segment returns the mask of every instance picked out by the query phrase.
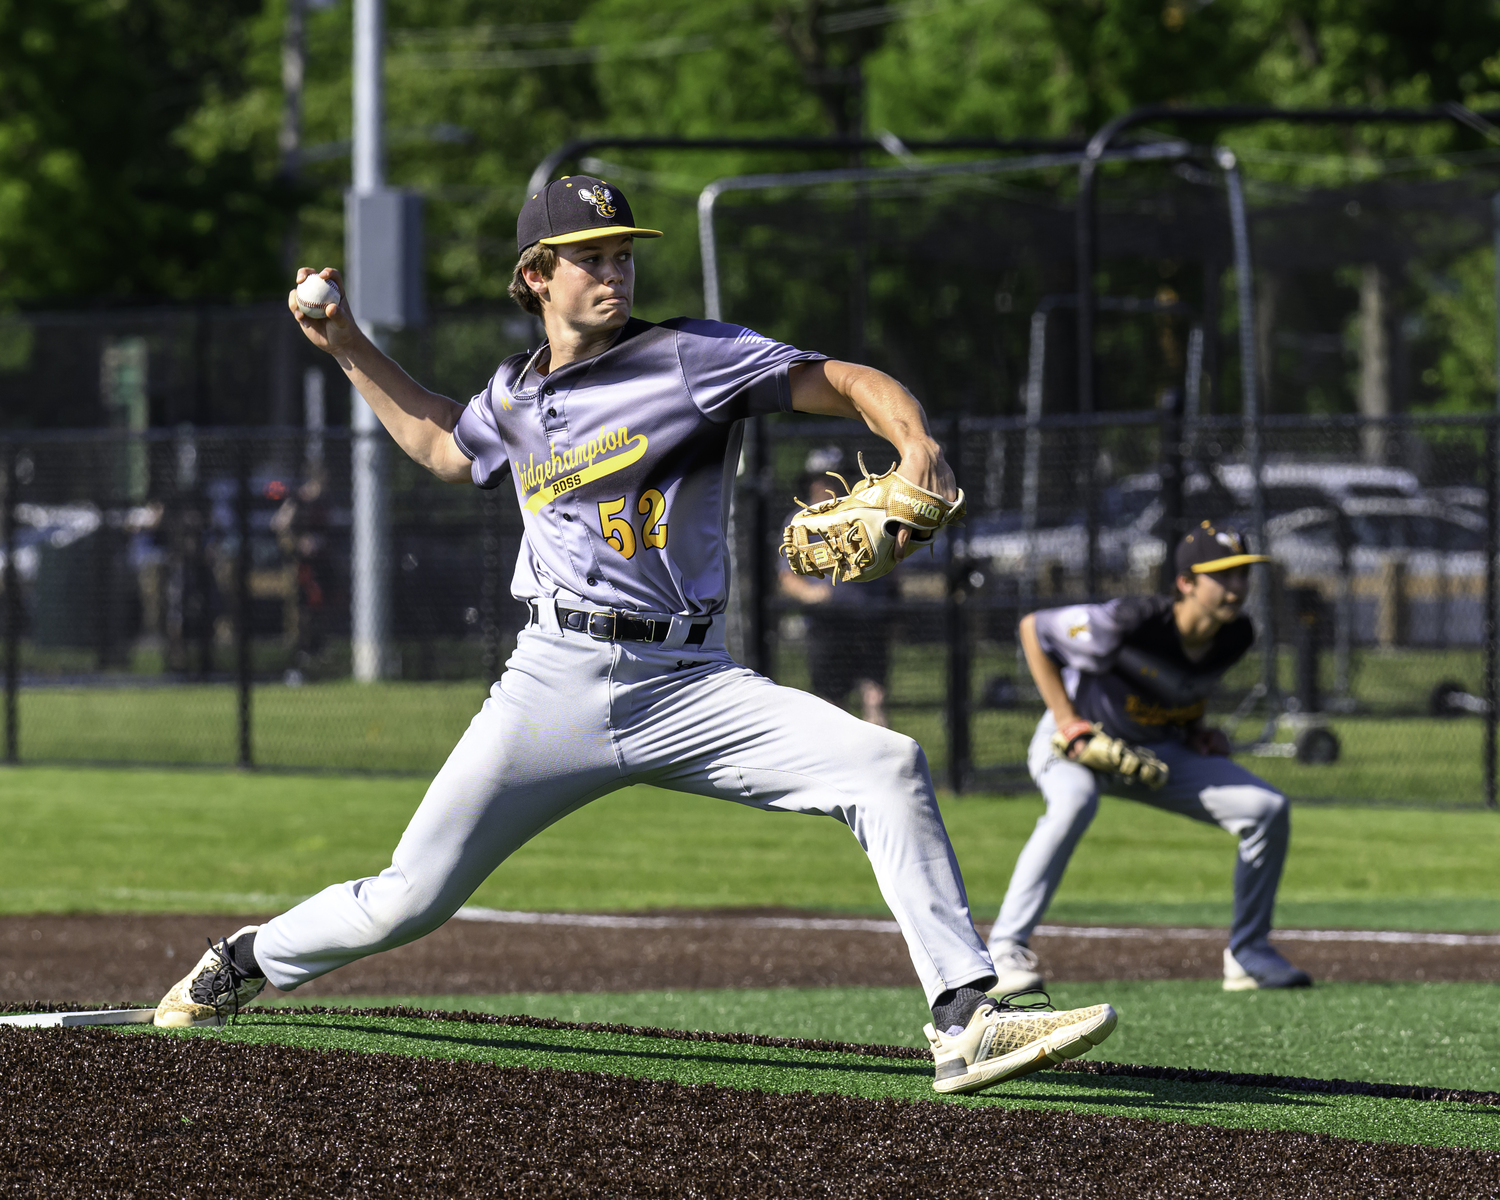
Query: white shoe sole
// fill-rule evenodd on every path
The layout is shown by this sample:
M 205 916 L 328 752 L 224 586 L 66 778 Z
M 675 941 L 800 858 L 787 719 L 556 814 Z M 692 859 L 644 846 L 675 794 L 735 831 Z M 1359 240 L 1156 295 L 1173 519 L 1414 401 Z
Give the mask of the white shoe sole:
M 1086 1021 L 1063 1027 L 1042 1038 L 1004 1056 L 983 1062 L 965 1075 L 934 1082 L 934 1090 L 942 1094 L 968 1093 L 1029 1074 L 1080 1056 L 1101 1043 L 1112 1033 L 1118 1022 L 1118 1014 L 1107 1004 L 1103 1013 Z

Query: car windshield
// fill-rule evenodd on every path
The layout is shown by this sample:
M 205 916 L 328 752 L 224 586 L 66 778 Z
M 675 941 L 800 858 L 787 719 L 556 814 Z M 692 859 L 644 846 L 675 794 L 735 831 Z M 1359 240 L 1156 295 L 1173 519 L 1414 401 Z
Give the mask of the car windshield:
M 1291 512 L 1304 508 L 1324 506 L 1330 502 L 1328 493 L 1318 488 L 1306 485 L 1273 485 L 1265 488 L 1265 500 L 1267 511 L 1271 513 L 1280 513 Z
M 1445 517 L 1399 513 L 1358 516 L 1349 519 L 1349 529 L 1353 544 L 1364 548 L 1394 550 L 1433 550 L 1459 553 L 1484 551 L 1484 533 Z M 1326 517 L 1300 525 L 1291 535 L 1298 539 L 1319 547 L 1338 547 L 1337 518 L 1330 512 Z
M 1470 529 L 1450 519 L 1412 514 L 1386 514 L 1352 518 L 1355 544 L 1374 548 L 1471 552 L 1484 550 L 1483 532 Z
M 1398 486 L 1378 484 L 1352 483 L 1348 487 L 1348 493 L 1352 496 L 1358 498 L 1405 498 L 1411 495 L 1409 491 Z

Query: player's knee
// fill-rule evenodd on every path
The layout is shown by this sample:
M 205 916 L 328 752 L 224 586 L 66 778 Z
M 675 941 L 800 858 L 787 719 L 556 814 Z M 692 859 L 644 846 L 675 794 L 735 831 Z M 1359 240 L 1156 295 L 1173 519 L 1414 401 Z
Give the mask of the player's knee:
M 457 905 L 447 903 L 441 893 L 418 888 L 406 883 L 394 889 L 383 889 L 378 902 L 365 905 L 365 914 L 368 925 L 368 935 L 377 950 L 385 950 L 404 945 L 437 930 L 456 910 Z
M 1099 794 L 1097 788 L 1056 788 L 1047 791 L 1044 796 L 1047 805 L 1046 820 L 1065 824 L 1072 828 L 1086 828 L 1096 816 L 1099 808 Z

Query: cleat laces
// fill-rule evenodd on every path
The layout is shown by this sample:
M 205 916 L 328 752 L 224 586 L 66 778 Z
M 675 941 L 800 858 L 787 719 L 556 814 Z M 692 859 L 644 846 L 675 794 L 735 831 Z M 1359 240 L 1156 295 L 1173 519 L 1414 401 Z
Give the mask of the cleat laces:
M 230 1011 L 232 1020 L 238 1017 L 239 1011 L 238 987 L 241 982 L 248 977 L 234 965 L 231 951 L 226 938 L 221 938 L 217 945 L 210 939 L 206 939 L 210 948 L 218 958 L 218 966 L 201 974 L 194 980 L 189 989 L 189 996 L 194 1002 L 212 1007 L 220 1023 L 224 1022 L 225 1009 Z
M 998 999 L 991 998 L 991 1002 L 1002 1012 L 1013 1011 L 1050 1011 L 1055 1008 L 1047 992 L 1040 988 L 1032 988 L 1006 994 Z M 1022 1003 L 1021 999 L 1028 996 L 1040 996 L 1039 1000 Z

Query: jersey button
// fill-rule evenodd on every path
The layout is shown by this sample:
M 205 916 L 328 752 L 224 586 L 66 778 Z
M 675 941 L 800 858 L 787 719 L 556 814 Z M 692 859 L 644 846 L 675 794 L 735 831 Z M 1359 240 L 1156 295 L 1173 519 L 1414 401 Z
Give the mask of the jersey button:
M 589 586 L 594 586 L 598 583 L 595 577 L 588 577 L 587 582 Z
M 547 385 L 544 389 L 544 394 L 550 396 L 555 394 L 555 387 L 551 385 Z
M 549 408 L 547 411 L 547 417 L 555 418 L 557 415 L 555 408 Z
M 563 520 L 570 522 L 574 519 L 571 514 L 563 513 Z

